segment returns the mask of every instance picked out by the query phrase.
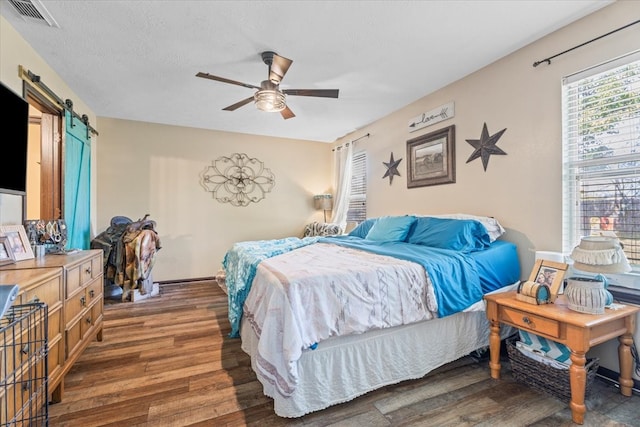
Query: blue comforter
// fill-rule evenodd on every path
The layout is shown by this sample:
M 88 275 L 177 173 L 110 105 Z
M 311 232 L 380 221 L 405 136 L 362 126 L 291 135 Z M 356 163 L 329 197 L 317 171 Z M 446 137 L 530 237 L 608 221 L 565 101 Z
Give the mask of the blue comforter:
M 438 316 L 444 317 L 461 311 L 482 299 L 483 292 L 475 260 L 469 255 L 455 251 L 400 242 L 391 242 L 371 241 L 352 236 L 332 236 L 320 238 L 318 242 L 324 242 L 336 244 L 414 262 L 423 266 L 434 287 L 438 306 Z

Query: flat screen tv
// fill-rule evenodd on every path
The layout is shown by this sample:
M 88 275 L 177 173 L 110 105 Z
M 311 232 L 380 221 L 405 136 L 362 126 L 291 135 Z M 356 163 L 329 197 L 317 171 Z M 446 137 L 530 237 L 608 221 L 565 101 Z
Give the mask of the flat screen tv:
M 0 169 L 0 192 L 24 195 L 26 194 L 28 138 L 29 110 L 29 105 L 26 100 L 0 82 L 0 104 L 3 110 L 2 157 L 6 162 Z

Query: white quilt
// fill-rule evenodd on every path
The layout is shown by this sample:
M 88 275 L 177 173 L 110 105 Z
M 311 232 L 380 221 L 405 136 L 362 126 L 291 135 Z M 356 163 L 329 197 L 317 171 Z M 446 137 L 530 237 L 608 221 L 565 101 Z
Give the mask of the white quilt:
M 423 267 L 415 263 L 326 243 L 318 243 L 261 261 L 244 307 L 244 317 L 258 337 L 257 374 L 273 385 L 281 396 L 290 396 L 298 383 L 297 362 L 304 350 L 330 337 L 362 333 L 369 330 L 386 328 L 436 318 L 438 309 L 433 288 Z

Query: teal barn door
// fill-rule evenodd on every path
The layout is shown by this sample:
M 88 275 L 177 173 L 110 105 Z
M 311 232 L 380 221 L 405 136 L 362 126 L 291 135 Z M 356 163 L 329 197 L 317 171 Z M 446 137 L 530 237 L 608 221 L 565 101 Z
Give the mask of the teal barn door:
M 67 249 L 89 249 L 90 245 L 90 191 L 91 143 L 86 124 L 74 117 L 69 111 L 65 109 L 65 125 L 64 182 L 64 216 L 68 229 L 68 236 Z

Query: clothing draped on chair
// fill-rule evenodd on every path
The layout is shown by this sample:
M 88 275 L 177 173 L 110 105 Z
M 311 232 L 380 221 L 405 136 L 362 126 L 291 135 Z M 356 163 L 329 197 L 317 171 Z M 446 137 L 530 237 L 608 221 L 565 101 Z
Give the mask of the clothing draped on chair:
M 154 265 L 157 251 L 162 248 L 156 230 L 156 222 L 145 217 L 135 222 L 128 218 L 120 216 L 112 218 L 110 227 L 91 241 L 91 249 L 102 249 L 104 253 L 104 273 L 105 285 L 114 284 L 122 288 L 121 301 L 129 300 L 132 292 L 137 288 L 142 296 L 152 291 L 153 282 L 151 271 Z

